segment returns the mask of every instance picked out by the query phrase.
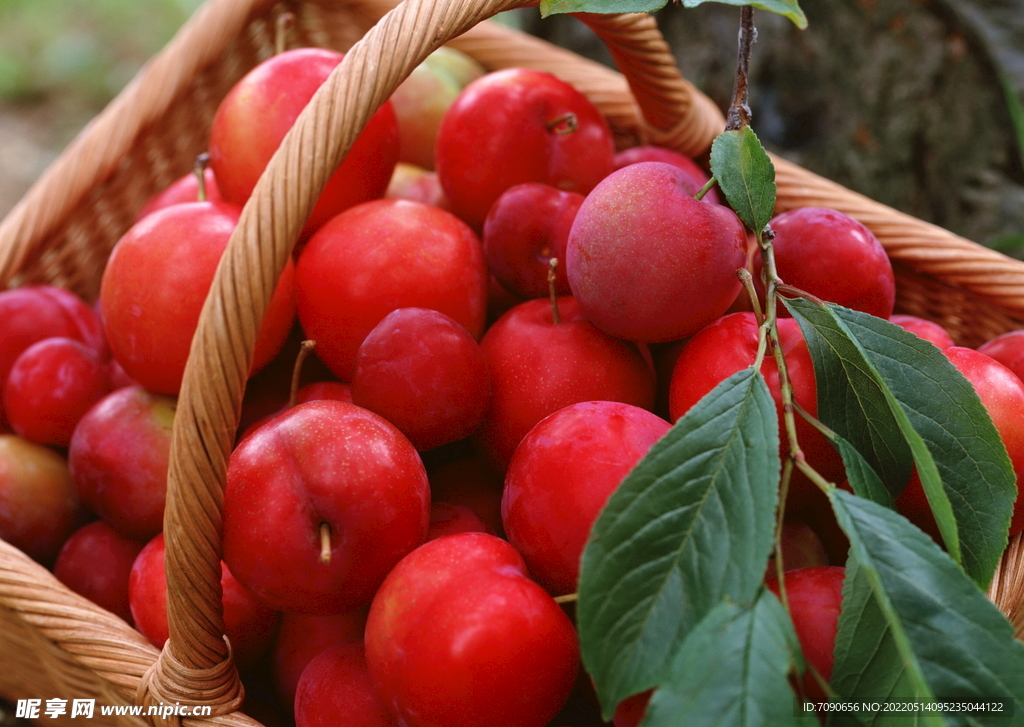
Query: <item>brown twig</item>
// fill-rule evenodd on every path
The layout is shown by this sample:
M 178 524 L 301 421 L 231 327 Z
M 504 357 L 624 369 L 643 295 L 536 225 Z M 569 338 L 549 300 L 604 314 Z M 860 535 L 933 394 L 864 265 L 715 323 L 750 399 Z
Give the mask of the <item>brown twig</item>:
M 726 130 L 738 130 L 750 125 L 751 121 L 751 111 L 749 105 L 748 81 L 750 62 L 753 47 L 757 39 L 757 31 L 753 24 L 753 7 L 744 5 L 741 9 L 741 22 L 739 34 L 739 47 L 736 76 L 733 99 L 728 115 Z

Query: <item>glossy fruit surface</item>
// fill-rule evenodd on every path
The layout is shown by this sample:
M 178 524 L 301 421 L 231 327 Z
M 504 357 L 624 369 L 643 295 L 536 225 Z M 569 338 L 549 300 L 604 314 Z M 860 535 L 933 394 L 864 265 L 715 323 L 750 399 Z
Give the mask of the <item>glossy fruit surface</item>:
M 793 623 L 804 657 L 819 673 L 827 683 L 830 679 L 833 666 L 833 655 L 840 611 L 842 604 L 842 590 L 845 568 L 834 566 L 794 569 L 785 573 L 785 588 Z M 803 690 L 808 700 L 816 702 L 829 701 L 809 671 L 802 681 Z M 775 594 L 779 595 L 778 581 L 773 578 L 765 583 Z
M 372 677 L 383 700 L 402 725 L 413 727 L 542 727 L 556 715 L 572 689 L 578 666 L 578 648 L 575 632 L 566 614 L 541 587 L 528 578 L 525 563 L 510 544 L 484 533 L 463 533 L 430 541 L 407 556 L 392 571 L 374 599 L 366 627 L 366 659 Z
M 816 207 L 802 207 L 776 216 L 768 223 L 775 234 L 773 242 L 778 273 L 784 282 L 820 298 L 882 318 L 887 318 L 892 314 L 895 297 L 895 278 L 888 256 L 877 238 L 860 222 L 839 211 Z M 755 256 L 754 273 L 755 284 L 760 285 L 760 256 Z M 779 315 L 788 315 L 780 304 Z
M 146 542 L 162 530 L 171 434 L 176 403 L 174 399 L 153 394 L 138 386 L 120 389 L 107 395 L 88 411 L 79 423 L 71 440 L 68 457 L 71 474 L 84 502 L 103 519 L 125 536 Z
M 758 328 L 754 314 L 741 312 L 724 316 L 691 338 L 677 360 L 672 376 L 669 399 L 671 420 L 675 422 L 719 383 L 738 371 L 752 365 L 756 359 Z M 794 319 L 779 319 L 779 334 L 796 402 L 813 416 L 817 413 L 817 385 L 810 355 L 798 325 Z M 840 456 L 821 433 L 797 414 L 796 419 L 797 438 L 808 462 L 830 481 L 839 482 L 844 479 L 844 470 Z M 760 369 L 775 402 L 779 418 L 780 454 L 784 459 L 788 454 L 778 369 L 773 356 L 766 356 Z M 818 490 L 802 473 L 794 472 L 787 499 L 787 510 L 794 511 L 807 505 Z
M 509 311 L 490 328 L 481 342 L 490 373 L 492 392 L 491 404 L 475 437 L 483 452 L 497 468 L 503 471 L 520 441 L 537 422 L 558 409 L 582 401 L 601 400 L 620 401 L 648 409 L 652 406 L 655 387 L 653 373 L 635 344 L 611 337 L 588 321 L 572 297 L 558 298 L 560 322 L 554 323 L 550 301 L 542 299 L 527 301 Z
M 265 167 L 304 108 L 343 57 L 339 52 L 319 48 L 300 48 L 275 55 L 254 68 L 229 92 L 218 108 L 210 133 L 210 161 L 224 199 L 240 206 L 247 201 Z M 347 208 L 383 196 L 398 157 L 399 143 L 397 122 L 390 102 L 385 102 L 371 118 L 334 174 L 330 177 L 303 230 L 303 235 L 308 236 L 330 218 Z
M 636 341 L 665 342 L 692 335 L 727 311 L 741 289 L 736 270 L 743 266 L 747 239 L 742 224 L 730 209 L 696 200 L 688 193 L 689 178 L 679 168 L 659 162 L 644 162 L 625 167 L 608 176 L 589 194 L 576 215 L 567 245 L 566 262 L 569 285 L 583 312 L 598 327 L 614 336 Z
M 228 468 L 224 510 L 223 558 L 241 582 L 266 603 L 279 610 L 318 615 L 337 613 L 368 603 L 393 565 L 425 539 L 429 514 L 429 485 L 424 467 L 413 445 L 392 425 L 368 410 L 339 401 L 322 400 L 296 405 L 251 433 L 232 453 Z M 330 536 L 325 559 L 322 526 L 326 527 Z
M 152 213 L 135 224 L 119 241 L 111 255 L 102 278 L 100 300 L 104 324 L 112 353 L 130 377 L 155 393 L 177 396 L 192 340 L 218 265 L 238 220 L 239 208 L 221 203 L 195 202 L 165 208 Z M 279 350 L 290 331 L 294 318 L 293 265 L 289 262 L 282 274 L 258 335 L 252 369 L 257 370 L 268 363 Z
M 387 315 L 367 336 L 358 349 L 352 384 L 352 402 L 380 414 L 406 435 L 417 449 L 423 451 L 465 438 L 477 428 L 487 408 L 490 397 L 489 379 L 484 355 L 479 345 L 465 328 L 441 312 L 422 308 L 401 308 Z
M 454 212 L 474 228 L 479 230 L 493 202 L 509 187 L 526 182 L 540 182 L 563 190 L 586 194 L 612 170 L 614 149 L 610 129 L 598 110 L 582 93 L 549 73 L 526 69 L 508 69 L 491 73 L 469 84 L 449 108 L 438 130 L 435 162 L 440 180 Z
M 389 313 L 404 306 L 438 310 L 464 326 L 476 338 L 482 333 L 485 321 L 487 273 L 480 242 L 471 229 L 447 211 L 414 201 L 389 199 L 365 203 L 336 216 L 313 236 L 301 253 L 296 270 L 299 318 L 307 337 L 317 340 L 317 355 L 341 380 L 350 381 L 354 372 L 356 352 L 366 335 Z
M 531 429 L 516 449 L 506 476 L 502 505 L 503 525 L 510 541 L 523 556 L 533 577 L 552 594 L 559 595 L 576 592 L 580 558 L 592 526 L 604 504 L 632 468 L 671 427 L 668 422 L 642 408 L 616 402 L 590 401 L 563 408 L 548 416 Z

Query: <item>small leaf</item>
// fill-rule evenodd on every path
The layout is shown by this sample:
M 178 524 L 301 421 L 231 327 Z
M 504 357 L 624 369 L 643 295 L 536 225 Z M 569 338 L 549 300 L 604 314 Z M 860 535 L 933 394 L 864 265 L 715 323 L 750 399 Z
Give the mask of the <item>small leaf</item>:
M 582 559 L 577 608 L 582 657 L 595 685 L 607 718 L 623 698 L 661 684 L 679 647 L 688 632 L 724 599 L 750 603 L 757 592 L 771 551 L 780 468 L 777 416 L 773 400 L 761 375 L 749 368 L 727 378 L 692 408 L 650 451 L 612 495 L 596 522 Z
M 667 0 L 646 1 L 642 0 L 540 0 L 540 10 L 542 17 L 554 14 L 581 12 L 601 14 L 643 12 L 653 12 L 667 5 Z M 714 1 L 737 6 L 747 5 L 779 14 L 788 18 L 801 29 L 807 28 L 806 17 L 796 0 L 763 0 L 752 2 L 745 2 L 738 0 L 712 0 Z M 694 7 L 710 0 L 683 0 L 683 7 Z
M 648 705 L 643 725 L 649 727 L 795 727 L 818 724 L 815 714 L 802 709 L 789 683 L 799 646 L 789 618 L 780 603 L 770 591 L 763 588 L 753 605 L 747 606 L 724 602 L 715 607 L 689 634 L 673 661 L 667 681 L 653 695 Z
M 653 12 L 662 8 L 667 4 L 667 0 L 540 0 L 540 11 L 542 18 L 550 15 L 580 12 L 601 14 Z
M 915 701 L 1003 703 L 1003 712 L 944 712 L 945 720 L 937 712 L 925 713 L 921 724 L 1007 724 L 1006 717 L 1024 715 L 1024 644 L 1015 640 L 1013 626 L 933 541 L 896 512 L 836 488 L 829 496 L 838 522 L 851 541 L 851 554 L 869 585 L 875 605 L 867 609 L 863 586 L 850 604 L 861 612 L 848 615 L 840 653 L 843 673 L 834 676 L 833 684 L 844 688 L 841 698 L 856 701 L 889 701 L 885 683 L 898 684 L 902 694 L 915 693 Z M 895 658 L 905 673 L 899 675 L 890 665 L 886 680 L 870 680 L 868 663 Z M 853 646 L 851 628 L 860 627 L 859 646 Z
M 882 440 L 892 437 L 892 421 L 909 447 L 947 549 L 981 588 L 987 587 L 1006 545 L 1009 521 L 1016 496 L 1015 477 L 1004 445 L 972 386 L 937 348 L 903 329 L 878 318 L 832 304 L 820 305 L 804 300 L 786 301 L 807 336 L 820 338 L 821 345 L 807 341 L 815 362 L 817 382 L 824 376 L 844 376 L 850 392 L 838 409 L 829 396 L 843 387 L 825 382 L 824 391 L 819 390 L 819 415 L 825 424 L 852 442 L 873 466 L 870 453 L 883 460 L 886 446 L 894 460 L 898 453 Z M 869 442 L 864 432 L 875 432 Z M 825 363 L 821 372 L 817 370 L 822 359 Z M 828 364 L 830 358 L 842 363 Z
M 748 126 L 741 129 L 722 133 L 713 142 L 710 157 L 711 170 L 731 206 L 743 222 L 753 231 L 760 232 L 768 224 L 774 213 L 776 190 L 774 166 L 755 134 Z
M 889 508 L 893 508 L 893 498 L 877 474 L 855 447 L 844 439 L 838 437 L 836 444 L 842 458 L 848 481 L 855 494 L 878 503 Z
M 755 8 L 772 12 L 788 18 L 800 29 L 804 29 L 808 26 L 806 17 L 796 0 L 762 0 L 754 2 L 739 0 L 682 0 L 683 6 L 689 8 L 695 7 L 709 1 L 719 2 L 725 4 L 739 6 L 749 5 Z

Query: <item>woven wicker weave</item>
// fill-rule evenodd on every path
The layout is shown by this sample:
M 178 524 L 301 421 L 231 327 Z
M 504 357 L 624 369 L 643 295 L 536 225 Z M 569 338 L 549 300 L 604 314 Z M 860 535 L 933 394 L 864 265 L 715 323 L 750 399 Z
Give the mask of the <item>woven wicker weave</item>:
M 318 192 L 372 112 L 427 53 L 448 40 L 492 69 L 522 65 L 550 70 L 577 86 L 604 111 L 621 146 L 654 141 L 693 155 L 703 154 L 724 124 L 721 112 L 678 75 L 671 54 L 649 16 L 589 16 L 583 19 L 605 39 L 625 77 L 561 49 L 481 20 L 521 3 L 517 0 L 408 0 L 392 14 L 389 0 L 331 1 L 210 0 L 113 103 L 83 132 L 0 225 L 0 288 L 34 281 L 63 285 L 89 298 L 95 296 L 106 257 L 147 197 L 187 171 L 203 147 L 217 102 L 246 71 L 272 52 L 275 17 L 286 10 L 296 15 L 295 43 L 351 50 L 299 120 L 257 186 L 226 252 L 195 336 L 174 426 L 166 517 L 170 641 L 160 655 L 124 623 L 68 591 L 20 552 L 0 542 L 0 679 L 0 696 L 7 698 L 94 697 L 102 704 L 158 703 L 211 704 L 217 717 L 184 724 L 255 724 L 237 711 L 243 695 L 221 633 L 219 547 L 224 475 L 258 326 L 277 278 Z M 780 210 L 812 204 L 840 208 L 865 222 L 883 241 L 898 271 L 900 310 L 943 322 L 960 343 L 973 344 L 1024 322 L 1024 265 L 889 209 L 776 158 Z M 1008 550 L 989 596 L 1024 629 L 1024 546 L 1018 537 Z

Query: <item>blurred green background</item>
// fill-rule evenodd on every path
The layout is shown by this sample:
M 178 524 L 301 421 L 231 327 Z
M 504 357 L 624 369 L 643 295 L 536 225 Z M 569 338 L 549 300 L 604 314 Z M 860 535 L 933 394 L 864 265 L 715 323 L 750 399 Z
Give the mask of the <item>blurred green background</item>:
M 15 204 L 27 188 L 77 132 L 91 118 L 127 83 L 141 65 L 166 43 L 202 0 L 0 0 L 0 218 Z

